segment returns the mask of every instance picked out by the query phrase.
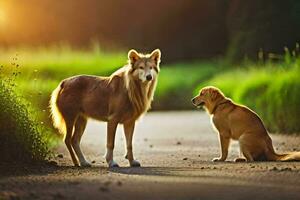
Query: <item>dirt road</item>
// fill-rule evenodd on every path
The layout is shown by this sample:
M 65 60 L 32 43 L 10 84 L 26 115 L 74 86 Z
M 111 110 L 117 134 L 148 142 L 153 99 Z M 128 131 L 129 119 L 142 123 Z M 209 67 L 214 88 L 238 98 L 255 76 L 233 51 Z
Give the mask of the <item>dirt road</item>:
M 232 160 L 239 155 L 238 143 L 232 142 L 228 162 L 216 163 L 211 162 L 211 159 L 219 155 L 218 138 L 211 126 L 209 117 L 204 112 L 154 112 L 148 114 L 138 122 L 135 133 L 134 148 L 135 156 L 142 164 L 142 168 L 129 168 L 127 162 L 123 157 L 125 151 L 122 127 L 119 127 L 116 138 L 115 159 L 121 167 L 114 169 L 107 169 L 103 156 L 105 149 L 106 136 L 104 123 L 92 121 L 89 123 L 82 142 L 82 148 L 88 159 L 93 162 L 93 168 L 77 168 L 72 166 L 69 156 L 63 144 L 57 150 L 57 154 L 61 154 L 55 160 L 59 166 L 50 166 L 31 170 L 27 173 L 17 173 L 0 177 L 0 199 L 173 199 L 231 199 L 262 199 L 267 200 L 282 199 L 300 199 L 300 163 L 293 162 L 287 163 L 264 162 L 258 163 L 233 163 Z M 278 152 L 300 150 L 300 136 L 272 135 L 274 146 Z

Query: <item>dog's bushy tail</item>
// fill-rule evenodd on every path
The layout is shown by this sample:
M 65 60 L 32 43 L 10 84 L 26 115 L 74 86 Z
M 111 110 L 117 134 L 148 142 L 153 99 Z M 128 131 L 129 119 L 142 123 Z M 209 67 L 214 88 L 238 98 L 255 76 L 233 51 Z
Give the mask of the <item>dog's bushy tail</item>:
M 49 104 L 51 112 L 52 122 L 53 122 L 53 126 L 59 130 L 59 133 L 64 134 L 66 133 L 66 126 L 65 121 L 57 105 L 57 102 L 60 94 L 63 88 L 63 83 L 64 82 L 60 83 L 58 87 L 52 92 L 51 97 Z
M 290 153 L 283 154 L 281 155 L 277 155 L 277 159 L 275 160 L 280 161 L 300 161 L 300 152 L 292 152 Z
M 274 149 L 272 143 L 271 139 L 269 136 L 266 141 L 266 147 L 265 152 L 267 159 L 267 160 L 272 161 L 300 161 L 300 152 L 293 152 L 282 154 L 277 154 Z

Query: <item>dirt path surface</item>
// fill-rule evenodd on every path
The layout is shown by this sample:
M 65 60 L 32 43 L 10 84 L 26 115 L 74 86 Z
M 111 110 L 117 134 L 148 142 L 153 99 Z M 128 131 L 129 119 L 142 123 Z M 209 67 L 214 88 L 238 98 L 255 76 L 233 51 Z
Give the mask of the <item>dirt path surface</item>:
M 124 157 L 124 139 L 121 125 L 119 128 L 116 137 L 115 159 L 121 167 L 114 169 L 108 169 L 103 157 L 105 152 L 106 130 L 104 123 L 94 121 L 90 121 L 82 141 L 82 148 L 87 158 L 94 163 L 92 168 L 79 168 L 73 167 L 66 149 L 63 144 L 57 150 L 58 155 L 55 159 L 58 165 L 29 170 L 25 173 L 18 172 L 0 177 L 0 199 L 141 199 L 231 199 L 262 199 L 267 200 L 300 199 L 300 163 L 293 162 L 285 163 L 266 162 L 254 163 L 235 163 L 231 162 L 239 153 L 238 143 L 232 142 L 228 162 L 214 163 L 209 160 L 219 155 L 218 137 L 211 127 L 209 117 L 203 112 L 154 112 L 148 114 L 138 122 L 135 133 L 134 148 L 135 156 L 142 164 L 142 168 L 130 168 Z M 277 152 L 300 150 L 300 136 L 272 135 L 273 142 Z

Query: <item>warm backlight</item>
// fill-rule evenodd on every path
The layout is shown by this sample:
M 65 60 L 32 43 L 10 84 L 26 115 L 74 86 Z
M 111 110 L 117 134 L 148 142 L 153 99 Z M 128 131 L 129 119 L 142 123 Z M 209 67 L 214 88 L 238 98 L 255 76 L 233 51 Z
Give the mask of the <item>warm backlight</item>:
M 4 10 L 2 10 L 4 9 L 0 7 L 0 26 L 2 26 L 6 24 L 7 20 L 6 14 Z

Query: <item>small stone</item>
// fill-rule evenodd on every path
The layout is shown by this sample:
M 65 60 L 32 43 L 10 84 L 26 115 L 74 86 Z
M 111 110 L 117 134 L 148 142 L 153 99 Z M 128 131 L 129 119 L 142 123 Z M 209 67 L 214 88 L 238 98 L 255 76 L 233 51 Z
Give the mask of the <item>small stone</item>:
M 57 157 L 59 158 L 63 158 L 64 157 L 63 154 L 58 154 Z
M 94 160 L 90 163 L 95 164 L 97 162 Z
M 184 158 L 182 159 L 184 160 L 188 160 L 188 158 L 186 157 Z
M 151 148 L 153 148 L 153 145 L 151 144 L 148 146 Z
M 198 156 L 199 157 L 201 157 L 200 153 Z
M 205 167 L 201 167 L 200 169 L 205 169 Z
M 179 140 L 176 144 L 177 145 L 181 145 L 182 144 Z
M 251 168 L 255 168 L 255 166 L 251 166 Z
M 269 170 L 271 171 L 278 171 L 278 168 L 276 167 L 274 167 Z
M 118 186 L 122 186 L 122 182 L 120 181 L 118 181 L 117 184 Z
M 52 161 L 49 162 L 49 165 L 53 166 L 57 166 L 59 164 L 57 162 L 52 160 Z

